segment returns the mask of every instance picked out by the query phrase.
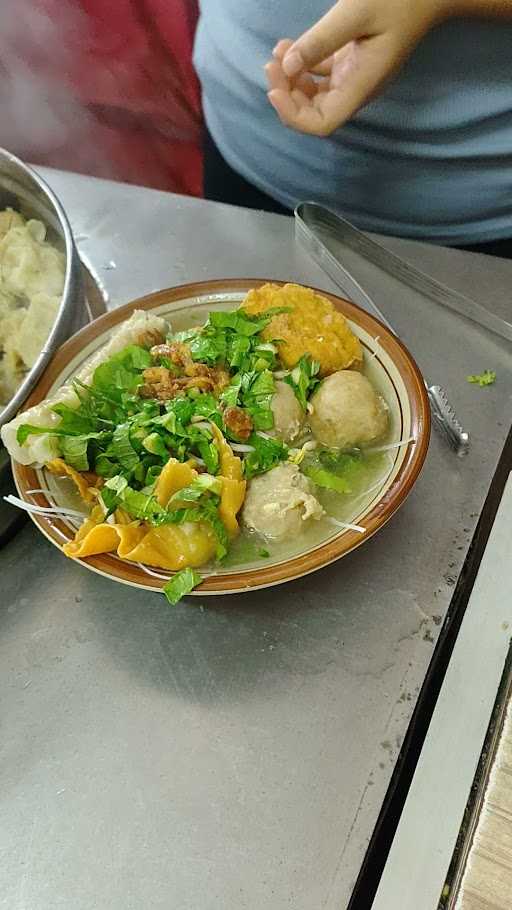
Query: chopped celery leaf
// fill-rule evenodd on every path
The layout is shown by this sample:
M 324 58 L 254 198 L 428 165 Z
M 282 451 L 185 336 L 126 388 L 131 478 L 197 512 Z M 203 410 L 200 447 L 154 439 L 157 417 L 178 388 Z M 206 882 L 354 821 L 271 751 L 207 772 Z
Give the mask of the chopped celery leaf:
M 176 605 L 181 599 L 192 591 L 196 587 L 201 583 L 201 575 L 193 569 L 189 567 L 177 572 L 167 584 L 163 588 L 163 592 L 167 599 L 172 605 Z
M 483 371 L 483 373 L 479 374 L 467 375 L 467 382 L 472 384 L 476 384 L 482 387 L 488 386 L 494 384 L 496 380 L 496 372 L 488 369 Z

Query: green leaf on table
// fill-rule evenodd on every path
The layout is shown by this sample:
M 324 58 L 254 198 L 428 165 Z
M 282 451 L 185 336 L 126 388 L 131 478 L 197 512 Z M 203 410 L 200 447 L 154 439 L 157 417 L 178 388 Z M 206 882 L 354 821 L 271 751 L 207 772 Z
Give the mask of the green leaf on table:
M 496 372 L 488 369 L 479 374 L 475 374 L 467 376 L 467 382 L 474 384 L 477 384 L 481 387 L 489 386 L 495 383 L 496 379 Z

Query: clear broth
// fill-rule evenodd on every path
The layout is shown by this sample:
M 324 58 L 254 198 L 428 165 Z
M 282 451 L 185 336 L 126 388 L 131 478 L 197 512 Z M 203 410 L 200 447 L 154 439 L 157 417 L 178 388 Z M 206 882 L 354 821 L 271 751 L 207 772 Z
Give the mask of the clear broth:
M 303 534 L 293 539 L 271 540 L 243 527 L 241 533 L 232 543 L 228 555 L 223 562 L 223 571 L 229 572 L 265 564 L 275 564 L 309 551 L 342 532 L 343 528 L 335 524 L 331 519 L 340 522 L 355 523 L 358 515 L 362 515 L 373 500 L 378 497 L 380 489 L 392 470 L 396 451 L 363 455 L 360 474 L 349 493 L 344 494 L 333 491 L 315 487 L 315 495 L 325 510 L 325 516 L 318 520 L 311 520 L 304 524 Z M 260 555 L 260 550 L 266 550 L 269 556 Z

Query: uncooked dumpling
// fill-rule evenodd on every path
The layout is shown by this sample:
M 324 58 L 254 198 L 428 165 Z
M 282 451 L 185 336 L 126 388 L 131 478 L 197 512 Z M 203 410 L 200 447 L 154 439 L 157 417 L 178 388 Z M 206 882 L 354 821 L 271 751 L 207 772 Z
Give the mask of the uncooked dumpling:
M 383 436 L 387 429 L 389 420 L 387 405 L 365 376 L 358 372 L 350 370 L 344 370 L 335 373 L 325 379 L 310 399 L 311 411 L 309 418 L 310 427 L 316 439 L 325 446 L 342 449 L 362 446 L 373 442 Z
M 274 421 L 274 426 L 272 431 L 270 431 L 270 435 L 278 437 L 288 444 L 292 443 L 296 440 L 300 433 L 303 425 L 305 416 L 301 406 L 292 388 L 288 383 L 278 380 L 275 384 L 275 391 L 271 401 L 271 409 L 273 413 Z
M 253 479 L 249 484 L 243 511 L 243 520 L 246 526 L 270 538 L 293 537 L 301 533 L 310 519 L 319 519 L 323 514 L 323 508 L 311 492 L 312 484 L 299 470 L 297 466 L 289 463 L 283 463 L 270 471 Z

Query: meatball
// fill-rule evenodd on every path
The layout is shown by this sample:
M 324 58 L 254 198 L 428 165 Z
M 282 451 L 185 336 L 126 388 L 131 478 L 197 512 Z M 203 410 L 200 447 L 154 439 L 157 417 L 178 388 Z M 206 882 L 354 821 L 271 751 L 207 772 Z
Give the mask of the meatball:
M 249 484 L 242 515 L 245 525 L 269 538 L 293 537 L 300 533 L 310 519 L 319 519 L 323 514 L 323 509 L 311 492 L 312 484 L 299 470 L 297 466 L 289 463 L 279 465 L 268 472 L 253 479 Z
M 276 381 L 275 386 L 275 391 L 271 401 L 271 408 L 274 419 L 274 426 L 272 431 L 270 431 L 270 435 L 278 437 L 288 444 L 294 442 L 300 434 L 304 421 L 304 413 L 299 402 L 296 397 L 294 391 L 288 383 L 281 381 Z
M 325 446 L 341 449 L 365 445 L 376 440 L 384 434 L 388 426 L 388 409 L 384 400 L 375 390 L 367 378 L 359 372 L 344 370 L 334 373 L 325 379 L 310 399 L 311 409 L 309 424 L 316 439 Z

